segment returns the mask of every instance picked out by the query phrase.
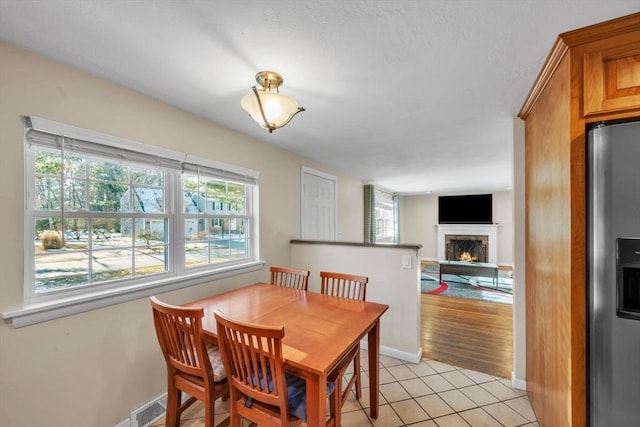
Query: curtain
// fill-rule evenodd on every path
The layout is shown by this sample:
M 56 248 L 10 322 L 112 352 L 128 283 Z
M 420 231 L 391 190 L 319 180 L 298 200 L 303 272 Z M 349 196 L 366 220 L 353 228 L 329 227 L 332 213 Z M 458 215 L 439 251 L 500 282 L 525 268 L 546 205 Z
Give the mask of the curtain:
M 376 239 L 376 229 L 375 206 L 375 190 L 373 184 L 366 184 L 364 187 L 364 243 L 375 243 Z

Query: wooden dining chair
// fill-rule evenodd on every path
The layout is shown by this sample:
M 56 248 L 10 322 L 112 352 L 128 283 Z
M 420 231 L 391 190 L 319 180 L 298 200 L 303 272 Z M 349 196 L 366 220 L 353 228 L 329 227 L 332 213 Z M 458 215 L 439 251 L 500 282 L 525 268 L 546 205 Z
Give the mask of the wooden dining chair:
M 329 376 L 329 380 L 336 382 L 336 394 L 339 400 L 331 400 L 330 405 L 338 404 L 338 408 L 331 410 L 337 414 L 338 420 L 337 424 L 339 425 L 340 411 L 347 399 L 350 391 L 355 387 L 357 400 L 361 398 L 362 394 L 360 351 L 359 344 L 347 354 Z M 321 293 L 346 298 L 357 300 L 364 301 L 366 297 L 366 289 L 369 277 L 356 275 L 332 272 L 320 272 L 321 282 Z M 347 383 L 343 388 L 343 378 L 353 361 L 353 374 Z
M 216 320 L 216 328 L 224 365 L 228 374 L 230 393 L 230 427 L 240 427 L 242 417 L 252 422 L 250 426 L 270 427 L 283 426 L 297 426 L 306 420 L 306 381 L 291 374 L 285 374 L 282 350 L 282 340 L 285 335 L 284 327 L 280 327 L 240 322 L 217 310 L 214 313 Z M 327 395 L 334 397 L 335 384 L 327 382 Z M 332 412 L 327 424 L 335 426 L 335 417 Z
M 179 427 L 182 412 L 197 400 L 205 402 L 205 427 L 215 427 L 215 417 L 214 402 L 219 398 L 228 396 L 229 388 L 219 348 L 214 345 L 206 343 L 202 329 L 203 308 L 189 308 L 169 305 L 160 301 L 155 297 L 150 297 L 153 313 L 154 325 L 159 343 L 166 362 L 168 383 L 166 422 L 167 427 Z M 182 392 L 186 393 L 191 397 L 182 404 Z M 228 417 L 218 425 L 228 425 L 229 421 Z
M 310 272 L 307 270 L 275 266 L 270 267 L 270 283 L 276 285 L 292 288 L 308 291 L 308 280 Z

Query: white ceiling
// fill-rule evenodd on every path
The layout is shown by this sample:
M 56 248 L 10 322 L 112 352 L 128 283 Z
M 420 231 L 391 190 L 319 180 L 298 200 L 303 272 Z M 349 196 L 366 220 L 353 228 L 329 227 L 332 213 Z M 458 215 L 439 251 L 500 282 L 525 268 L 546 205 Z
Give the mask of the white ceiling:
M 396 192 L 408 193 L 459 194 L 505 190 L 511 186 L 511 152 L 513 121 L 559 33 L 640 11 L 639 0 L 426 0 L 422 1 L 324 0 L 272 1 L 139 0 L 135 1 L 81 0 L 0 0 L 0 38 L 178 107 L 192 113 Z M 240 99 L 251 89 L 256 71 L 267 69 L 282 73 L 285 81 L 280 91 L 295 98 L 307 111 L 296 116 L 287 126 L 270 134 L 252 121 L 240 107 Z

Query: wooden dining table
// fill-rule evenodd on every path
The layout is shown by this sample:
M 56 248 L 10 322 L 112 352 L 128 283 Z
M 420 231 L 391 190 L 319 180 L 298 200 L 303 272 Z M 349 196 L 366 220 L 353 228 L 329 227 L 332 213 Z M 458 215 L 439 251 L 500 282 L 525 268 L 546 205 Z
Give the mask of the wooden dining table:
M 388 305 L 364 301 L 360 301 L 313 292 L 287 288 L 266 283 L 256 283 L 184 304 L 188 307 L 204 307 L 203 329 L 208 338 L 217 341 L 214 311 L 218 310 L 240 321 L 284 327 L 283 354 L 286 371 L 306 379 L 307 413 L 307 427 L 325 426 L 326 394 L 327 377 L 344 357 L 367 335 L 368 347 L 370 417 L 378 418 L 379 374 L 380 319 Z

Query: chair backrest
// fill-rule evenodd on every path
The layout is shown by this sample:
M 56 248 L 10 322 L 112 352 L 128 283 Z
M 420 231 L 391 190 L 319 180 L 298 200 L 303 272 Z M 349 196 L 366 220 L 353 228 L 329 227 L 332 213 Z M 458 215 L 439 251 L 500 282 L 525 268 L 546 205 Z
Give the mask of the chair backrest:
M 172 367 L 176 371 L 201 378 L 205 383 L 214 384 L 213 368 L 210 363 L 202 330 L 202 319 L 204 315 L 204 309 L 195 307 L 183 307 L 170 305 L 160 301 L 155 297 L 150 298 L 153 311 L 153 317 L 157 337 L 168 367 Z
M 366 297 L 366 286 L 368 282 L 368 277 L 356 275 L 332 272 L 320 272 L 321 282 L 321 293 L 336 296 L 364 301 Z
M 307 270 L 275 266 L 270 267 L 271 276 L 270 280 L 271 284 L 292 288 L 303 290 L 308 290 L 308 280 L 310 272 Z
M 282 353 L 282 340 L 285 334 L 284 327 L 279 327 L 239 322 L 216 309 L 215 313 L 218 341 L 227 375 L 232 391 L 232 399 L 234 399 L 234 388 L 244 395 L 259 402 L 280 408 L 281 425 L 287 425 L 288 413 L 288 395 Z M 231 401 L 232 406 L 237 402 Z

